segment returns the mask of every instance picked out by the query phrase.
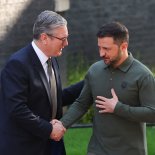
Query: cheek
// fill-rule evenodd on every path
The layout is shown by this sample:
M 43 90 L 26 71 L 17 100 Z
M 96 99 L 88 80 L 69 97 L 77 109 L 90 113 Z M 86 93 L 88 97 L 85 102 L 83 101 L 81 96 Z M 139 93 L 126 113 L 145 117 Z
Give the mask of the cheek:
M 56 53 L 59 49 L 59 46 L 56 44 L 54 45 L 52 45 L 50 49 L 52 51 L 54 52 L 52 53 Z
M 56 44 L 55 45 L 55 49 L 61 49 L 62 47 L 62 43 L 60 42 Z
M 118 50 L 114 49 L 115 50 L 111 51 L 111 55 L 112 57 L 116 57 L 118 54 Z

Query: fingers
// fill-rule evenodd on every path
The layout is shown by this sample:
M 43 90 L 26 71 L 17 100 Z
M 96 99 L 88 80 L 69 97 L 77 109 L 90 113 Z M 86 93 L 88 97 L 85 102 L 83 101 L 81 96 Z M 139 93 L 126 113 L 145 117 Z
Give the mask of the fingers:
M 99 108 L 99 113 L 103 113 L 107 112 L 106 109 L 106 104 L 105 106 L 106 103 L 105 102 L 96 100 L 96 107 Z
M 118 98 L 113 88 L 112 87 L 111 91 L 113 98 L 116 99 Z
M 51 122 L 53 126 L 55 123 L 59 123 L 62 124 L 59 120 L 55 119 L 54 118 Z
M 105 113 L 110 112 L 106 109 L 101 109 L 103 110 L 99 110 L 99 113 Z
M 113 88 L 111 90 L 112 98 L 108 98 L 101 96 L 97 96 L 95 101 L 96 105 L 96 107 L 100 108 L 99 109 L 99 113 L 113 113 L 116 105 L 118 101 L 118 98 Z
M 107 104 L 103 101 L 96 100 L 95 103 L 96 103 L 96 107 L 101 108 L 105 108 L 105 104 Z
M 96 98 L 98 99 L 96 101 L 102 100 L 100 101 L 106 101 L 106 98 L 102 96 L 97 96 Z
M 66 129 L 62 124 L 60 121 L 56 120 L 52 120 L 50 123 L 52 124 L 53 128 L 52 132 L 51 133 L 50 138 L 56 141 L 59 141 L 62 137 L 66 131 Z
M 107 98 L 106 98 L 102 96 L 97 96 L 97 100 L 106 101 L 107 101 Z M 112 87 L 111 92 L 113 98 L 117 98 L 117 96 L 114 90 L 114 87 L 113 89 Z

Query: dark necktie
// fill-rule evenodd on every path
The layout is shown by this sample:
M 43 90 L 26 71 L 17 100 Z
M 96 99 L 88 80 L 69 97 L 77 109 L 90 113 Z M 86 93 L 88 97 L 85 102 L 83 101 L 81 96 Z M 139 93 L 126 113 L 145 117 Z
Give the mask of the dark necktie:
M 52 69 L 52 64 L 51 59 L 50 57 L 47 61 L 47 65 L 48 63 L 47 67 L 47 71 L 49 78 L 49 83 L 52 101 L 52 118 L 53 120 L 56 116 L 57 108 L 57 90 L 55 77 L 53 67 Z

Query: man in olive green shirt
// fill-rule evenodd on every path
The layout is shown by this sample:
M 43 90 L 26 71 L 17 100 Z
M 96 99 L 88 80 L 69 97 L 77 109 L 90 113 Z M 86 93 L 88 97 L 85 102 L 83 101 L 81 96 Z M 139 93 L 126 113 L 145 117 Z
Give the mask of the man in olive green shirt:
M 122 24 L 117 22 L 113 22 L 102 26 L 99 30 L 97 34 L 98 40 L 98 44 L 100 56 L 103 60 L 99 61 L 91 66 L 88 71 L 85 78 L 85 83 L 82 91 L 80 96 L 72 105 L 66 114 L 61 120 L 62 124 L 67 128 L 84 115 L 92 104 L 94 109 L 93 127 L 93 131 L 88 147 L 88 155 L 147 155 L 146 131 L 146 126 L 145 122 L 155 122 L 155 81 L 153 75 L 149 69 L 133 57 L 131 53 L 128 52 L 129 36 L 127 28 Z M 61 135 L 57 135 L 58 138 Z

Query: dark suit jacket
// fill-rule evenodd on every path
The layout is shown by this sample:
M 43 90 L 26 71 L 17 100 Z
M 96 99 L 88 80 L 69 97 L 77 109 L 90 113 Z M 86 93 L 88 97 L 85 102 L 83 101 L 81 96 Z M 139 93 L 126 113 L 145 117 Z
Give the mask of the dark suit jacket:
M 52 130 L 52 127 L 50 123 L 52 112 L 51 97 L 49 92 L 49 88 L 46 76 L 43 68 L 36 54 L 31 45 L 29 45 L 24 48 L 13 54 L 2 71 L 1 75 L 0 106 L 0 151 L 2 155 L 61 155 L 65 155 L 65 151 L 63 141 L 55 142 L 49 139 L 49 136 Z M 57 89 L 57 96 L 58 103 L 57 114 L 56 118 L 59 119 L 62 115 L 62 92 L 60 79 L 58 71 L 58 66 L 56 61 L 53 57 L 53 65 L 56 77 Z M 81 89 L 81 87 L 78 88 Z

